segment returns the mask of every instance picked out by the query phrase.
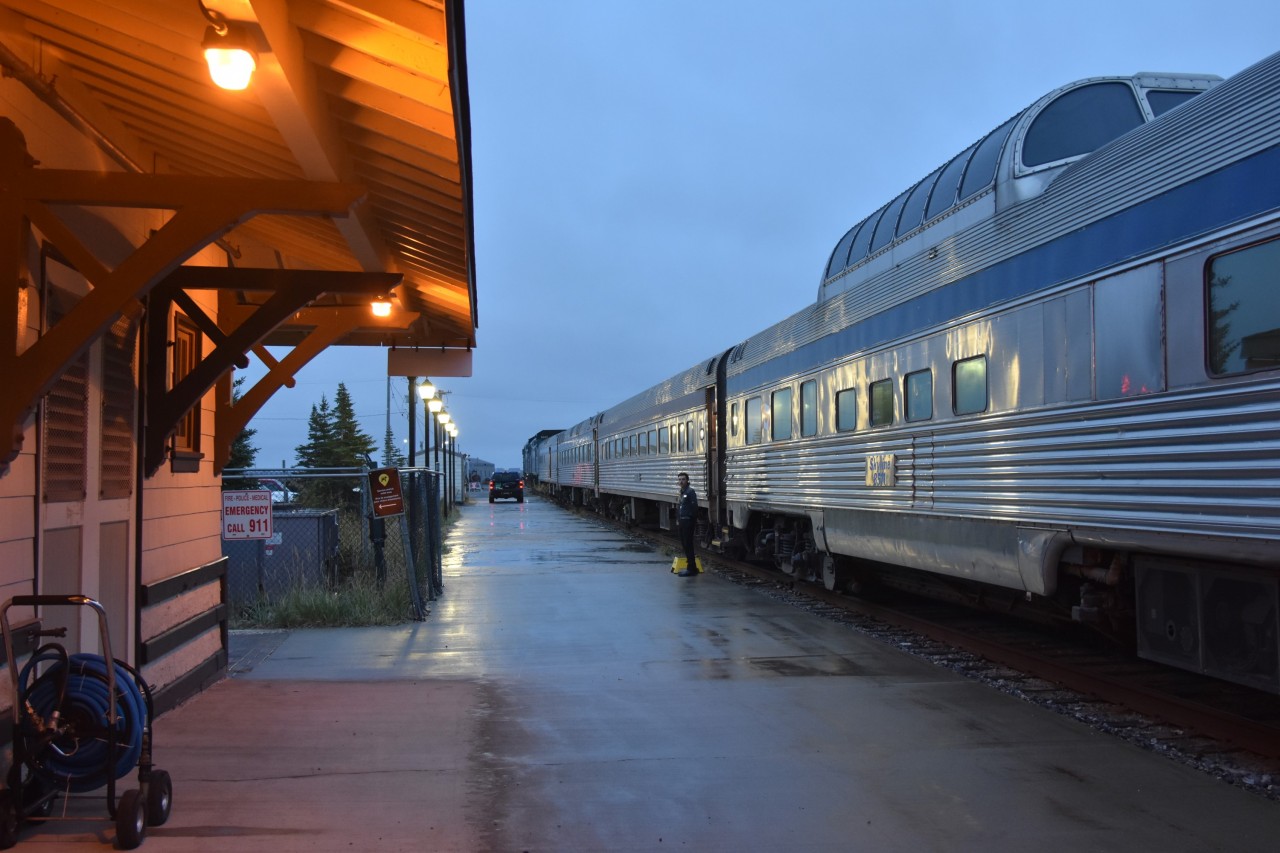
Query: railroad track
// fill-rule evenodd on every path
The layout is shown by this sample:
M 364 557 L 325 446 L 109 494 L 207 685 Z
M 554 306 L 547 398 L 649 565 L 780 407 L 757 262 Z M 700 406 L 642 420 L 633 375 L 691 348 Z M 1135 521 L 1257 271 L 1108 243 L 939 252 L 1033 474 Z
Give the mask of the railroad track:
M 898 594 L 875 601 L 828 591 L 820 582 L 807 582 L 771 568 L 703 553 L 704 566 L 729 581 L 754 587 L 762 592 L 877 637 L 904 650 L 1158 752 L 1280 802 L 1280 697 L 1143 660 L 1088 636 L 1077 636 L 995 614 Z M 583 510 L 575 510 L 615 525 L 618 530 L 677 553 L 678 541 L 661 530 L 635 530 Z

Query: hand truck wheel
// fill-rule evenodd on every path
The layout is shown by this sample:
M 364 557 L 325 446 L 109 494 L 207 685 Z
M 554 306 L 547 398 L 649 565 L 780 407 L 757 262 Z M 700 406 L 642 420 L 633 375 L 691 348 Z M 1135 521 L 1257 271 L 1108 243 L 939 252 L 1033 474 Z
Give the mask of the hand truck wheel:
M 131 788 L 122 795 L 117 806 L 117 846 L 121 849 L 135 849 L 140 845 L 145 834 L 146 824 L 146 804 L 141 795 L 141 790 Z

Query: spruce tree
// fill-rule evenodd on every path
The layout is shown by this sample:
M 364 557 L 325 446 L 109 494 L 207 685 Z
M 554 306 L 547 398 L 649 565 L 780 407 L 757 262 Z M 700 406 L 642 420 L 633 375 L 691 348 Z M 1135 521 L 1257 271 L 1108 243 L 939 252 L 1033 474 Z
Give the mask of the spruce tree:
M 332 418 L 333 434 L 332 438 L 338 466 L 359 466 L 364 465 L 376 449 L 376 441 L 361 429 L 355 415 L 352 400 L 344 384 L 340 382 L 336 392 Z
M 228 460 L 226 467 L 234 469 L 246 469 L 254 466 L 259 451 L 252 443 L 252 438 L 258 430 L 245 427 L 237 436 L 232 443 Z M 240 377 L 233 380 L 232 397 L 233 404 L 241 398 L 240 388 L 246 377 Z M 225 480 L 223 484 L 224 489 L 233 487 L 237 488 L 242 487 L 237 484 L 229 485 Z
M 407 462 L 406 456 L 398 447 L 395 442 L 393 432 L 389 424 L 386 429 L 383 446 L 383 450 L 382 463 L 384 467 L 405 467 Z

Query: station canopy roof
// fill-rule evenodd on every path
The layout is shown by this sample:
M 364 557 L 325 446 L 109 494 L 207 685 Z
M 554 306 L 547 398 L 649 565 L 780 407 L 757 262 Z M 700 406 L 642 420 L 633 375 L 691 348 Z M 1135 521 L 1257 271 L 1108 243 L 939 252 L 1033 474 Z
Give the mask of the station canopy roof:
M 123 171 L 189 176 L 300 180 L 357 185 L 365 191 L 352 216 L 341 218 L 274 214 L 253 216 L 225 234 L 220 242 L 234 267 L 399 274 L 397 321 L 354 325 L 335 344 L 474 347 L 476 318 L 471 215 L 469 119 L 461 0 L 204 0 L 0 0 L 0 54 L 6 76 L 25 76 L 24 82 L 90 136 Z M 213 85 L 201 48 L 208 29 L 219 14 L 254 40 L 258 66 L 247 89 L 229 92 Z M 293 345 L 307 335 L 305 311 L 273 330 L 263 343 Z M 369 296 L 325 293 L 309 308 L 367 306 Z M 249 276 L 232 298 L 249 309 L 268 298 Z

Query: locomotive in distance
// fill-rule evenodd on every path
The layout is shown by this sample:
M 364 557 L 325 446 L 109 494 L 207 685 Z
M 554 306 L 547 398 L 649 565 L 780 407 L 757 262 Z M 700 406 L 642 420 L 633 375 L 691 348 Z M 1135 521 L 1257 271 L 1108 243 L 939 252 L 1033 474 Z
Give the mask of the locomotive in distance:
M 814 305 L 566 430 L 544 430 L 528 440 L 522 454 L 528 479 L 546 494 L 629 522 L 669 527 L 677 471 L 688 470 L 702 501 L 701 545 L 764 561 L 786 572 L 851 591 L 872 583 L 939 590 L 1088 623 L 1136 646 L 1140 656 L 1280 693 L 1280 152 L 1280 53 L 1233 76 L 1152 73 L 1081 80 L 1050 92 L 848 230 L 827 261 Z

